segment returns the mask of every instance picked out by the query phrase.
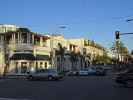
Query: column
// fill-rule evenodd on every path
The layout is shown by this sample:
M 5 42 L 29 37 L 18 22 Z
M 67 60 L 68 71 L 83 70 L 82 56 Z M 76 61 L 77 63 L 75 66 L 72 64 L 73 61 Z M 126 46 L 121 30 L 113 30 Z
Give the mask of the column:
M 18 43 L 20 44 L 21 39 L 20 38 L 20 31 L 18 34 Z
M 72 44 L 72 51 L 74 51 L 74 46 Z
M 29 42 L 29 34 L 27 32 L 27 45 Z
M 18 61 L 18 72 L 20 75 L 21 71 L 21 63 L 22 62 Z
M 19 36 L 20 33 L 18 31 L 17 36 L 17 42 L 19 45 L 20 41 Z
M 27 71 L 31 71 L 30 70 L 32 66 L 30 65 L 30 61 L 27 61 Z
M 31 44 L 31 33 L 29 33 L 29 44 Z
M 12 40 L 11 38 L 12 44 L 14 42 L 13 37 L 13 32 L 11 35 Z
M 3 44 L 2 35 L 0 35 L 0 43 Z
M 22 33 L 19 33 L 19 39 L 21 45 L 22 42 Z
M 43 46 L 43 37 L 40 37 L 40 46 Z
M 0 44 L 2 44 L 2 41 L 1 36 L 3 35 L 0 35 Z
M 16 37 L 14 32 L 14 45 L 16 42 Z
M 32 43 L 34 46 L 34 34 L 32 34 Z

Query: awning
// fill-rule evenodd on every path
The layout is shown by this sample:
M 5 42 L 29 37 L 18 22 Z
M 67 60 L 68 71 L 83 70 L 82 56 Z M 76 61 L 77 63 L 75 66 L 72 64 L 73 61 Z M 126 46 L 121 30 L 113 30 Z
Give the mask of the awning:
M 13 54 L 13 56 L 9 59 L 12 60 L 35 60 L 35 56 L 31 53 L 15 53 L 17 54 Z
M 47 55 L 36 55 L 36 60 L 49 60 L 51 58 Z

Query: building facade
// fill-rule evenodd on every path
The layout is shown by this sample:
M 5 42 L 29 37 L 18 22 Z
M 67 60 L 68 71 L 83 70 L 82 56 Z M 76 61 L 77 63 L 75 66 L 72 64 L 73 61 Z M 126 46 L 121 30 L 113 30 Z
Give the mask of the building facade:
M 31 32 L 28 29 L 24 28 L 17 28 L 16 31 L 10 31 L 4 32 L 0 34 L 0 53 L 1 61 L 0 59 L 1 65 L 0 64 L 1 70 L 1 74 L 7 74 L 5 73 L 12 74 L 26 74 L 27 72 L 28 71 L 32 69 L 45 68 L 49 68 L 50 66 L 49 62 L 50 56 L 50 49 L 46 44 L 46 40 L 49 38 L 46 36 L 42 35 Z
M 0 33 L 11 32 L 12 31 L 16 31 L 18 29 L 16 28 L 20 28 L 15 25 L 2 24 L 0 24 Z
M 59 70 L 57 71 L 62 71 L 79 70 L 88 67 L 91 61 L 95 55 L 103 55 L 103 49 L 101 49 L 95 46 L 90 45 L 86 45 L 86 40 L 82 38 L 76 39 L 65 39 L 63 35 L 51 34 L 53 35 L 45 35 L 37 33 L 31 32 L 29 29 L 25 28 L 18 27 L 14 25 L 0 25 L 0 69 L 0 74 L 16 74 L 21 75 L 26 74 L 29 70 L 44 69 L 53 68 Z

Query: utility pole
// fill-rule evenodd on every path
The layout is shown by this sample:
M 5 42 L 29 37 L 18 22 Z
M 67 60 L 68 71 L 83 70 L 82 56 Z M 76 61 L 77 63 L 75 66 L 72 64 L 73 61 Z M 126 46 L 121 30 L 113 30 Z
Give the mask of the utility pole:
M 51 34 L 50 38 L 50 42 L 51 54 L 50 52 L 51 60 L 51 68 L 55 67 L 54 64 L 54 55 L 53 42 L 53 34 Z

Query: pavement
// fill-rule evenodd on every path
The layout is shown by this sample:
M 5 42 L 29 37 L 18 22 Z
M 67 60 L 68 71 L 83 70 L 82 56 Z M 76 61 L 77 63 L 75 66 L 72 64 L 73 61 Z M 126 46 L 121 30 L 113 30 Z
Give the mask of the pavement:
M 0 100 L 133 100 L 133 88 L 126 88 L 119 86 L 117 86 L 111 78 L 111 76 L 104 76 L 106 77 L 98 76 L 88 76 L 84 77 L 65 77 L 65 79 L 61 81 L 32 81 L 13 79 L 0 79 Z

